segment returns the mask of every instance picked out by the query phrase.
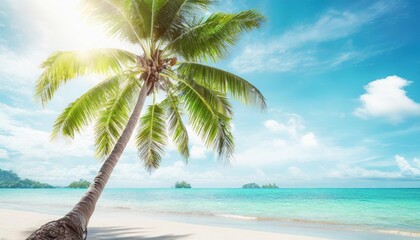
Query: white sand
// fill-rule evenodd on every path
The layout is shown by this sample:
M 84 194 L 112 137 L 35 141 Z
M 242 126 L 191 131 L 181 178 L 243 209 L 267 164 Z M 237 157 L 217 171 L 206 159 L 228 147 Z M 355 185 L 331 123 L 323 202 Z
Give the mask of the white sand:
M 95 213 L 91 220 L 88 230 L 89 234 L 88 239 L 117 239 L 132 240 L 136 239 L 147 240 L 219 240 L 227 239 L 232 240 L 238 239 L 243 240 L 273 240 L 277 239 L 292 240 L 318 240 L 322 238 L 293 235 L 240 229 L 210 226 L 199 225 L 162 220 L 149 219 L 145 217 L 128 214 L 124 215 L 118 214 L 115 219 L 109 214 L 105 215 Z M 44 223 L 58 218 L 61 216 L 24 211 L 0 209 L 0 240 L 10 240 L 25 239 L 32 231 L 36 229 Z

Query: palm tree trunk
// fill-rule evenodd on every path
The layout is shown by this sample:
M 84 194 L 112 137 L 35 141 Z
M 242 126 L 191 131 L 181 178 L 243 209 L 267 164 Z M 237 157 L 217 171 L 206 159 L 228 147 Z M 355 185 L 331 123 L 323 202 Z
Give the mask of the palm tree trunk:
M 145 81 L 142 87 L 135 107 L 126 127 L 110 155 L 105 161 L 86 193 L 70 212 L 60 219 L 46 224 L 31 234 L 27 239 L 43 239 L 47 240 L 51 239 L 74 240 L 83 239 L 83 235 L 85 234 L 89 220 L 93 213 L 97 202 L 114 168 L 127 145 L 131 137 L 139 118 L 147 96 L 148 86 Z

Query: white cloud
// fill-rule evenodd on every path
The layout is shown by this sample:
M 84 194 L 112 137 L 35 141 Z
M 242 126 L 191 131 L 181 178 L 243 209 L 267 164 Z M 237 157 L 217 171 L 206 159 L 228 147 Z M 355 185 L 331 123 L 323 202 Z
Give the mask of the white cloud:
M 271 119 L 267 120 L 264 122 L 264 126 L 270 131 L 274 133 L 283 133 L 290 136 L 291 137 L 296 137 L 297 133 L 305 129 L 304 122 L 302 117 L 296 114 L 292 114 L 288 113 L 287 114 L 283 113 L 283 117 L 287 119 L 286 120 L 285 123 L 281 123 L 275 120 Z
M 43 116 L 50 115 L 59 115 L 57 114 L 59 113 L 49 109 L 42 109 L 30 110 L 22 108 L 17 107 L 13 107 L 6 104 L 0 102 L 0 112 L 6 113 L 10 118 L 11 116 L 18 117 L 33 117 L 43 115 Z
M 29 53 L 21 54 L 16 53 L 11 50 L 6 48 L 0 44 L 0 75 L 2 76 L 0 79 L 0 91 L 12 92 L 16 94 L 21 94 L 30 95 L 36 78 L 34 77 L 41 73 L 39 66 L 42 60 L 42 56 L 37 52 L 30 51 Z
M 246 149 L 237 151 L 233 163 L 235 166 L 258 167 L 277 167 L 285 166 L 292 163 L 298 163 L 303 165 L 307 163 L 315 163 L 315 162 L 323 164 L 327 163 L 344 162 L 350 162 L 354 160 L 354 158 L 360 159 L 364 159 L 368 156 L 369 152 L 365 147 L 356 146 L 354 147 L 345 147 L 339 146 L 329 143 L 318 143 L 318 145 L 310 147 L 303 145 L 299 142 L 281 139 L 269 139 L 263 140 L 256 143 L 252 146 Z
M 420 103 L 416 103 L 406 95 L 406 91 L 404 91 L 404 87 L 408 86 L 411 82 L 395 75 L 393 76 L 389 76 L 383 79 L 379 79 L 371 82 L 365 87 L 366 93 L 360 96 L 361 107 L 357 108 L 354 112 L 355 115 L 362 118 L 377 117 L 383 117 L 395 122 L 399 122 L 407 117 L 420 115 Z
M 308 174 L 306 174 L 299 168 L 295 166 L 292 166 L 288 168 L 289 177 L 293 179 L 297 179 L 302 180 L 308 179 Z
M 270 120 L 272 119 L 265 121 L 264 124 L 266 128 L 273 132 L 278 132 L 285 131 L 287 129 L 285 125 L 281 124 L 274 120 Z
M 327 162 L 334 161 L 339 162 L 352 160 L 356 156 L 363 160 L 366 156 L 368 151 L 363 147 L 342 147 L 328 142 L 324 142 L 313 132 L 305 130 L 304 120 L 300 115 L 287 113 L 282 115 L 278 120 L 271 119 L 263 122 L 267 131 L 260 131 L 250 138 L 259 140 L 250 145 L 237 151 L 233 163 L 237 166 L 260 167 L 267 166 L 278 167 L 297 162 L 301 163 L 320 162 Z
M 395 160 L 403 175 L 408 176 L 420 177 L 420 168 L 413 166 L 403 157 L 396 155 L 395 158 Z M 418 159 L 413 159 L 416 160 Z
M 71 165 L 65 162 L 60 164 L 52 164 L 50 163 L 42 164 L 34 162 L 24 163 L 24 167 L 19 167 L 16 171 L 18 175 L 24 178 L 34 179 L 38 181 L 45 182 L 55 185 L 67 186 L 70 182 L 78 180 L 82 178 L 91 181 L 94 177 L 99 169 L 100 165 L 98 164 L 89 164 Z
M 286 140 L 282 139 L 275 139 L 272 141 L 272 145 L 275 147 L 279 148 L 283 148 L 287 147 L 288 143 Z
M 416 167 L 420 169 L 420 160 L 416 158 L 413 160 L 413 163 Z
M 113 180 L 109 183 L 115 182 L 120 183 L 122 182 L 131 184 L 141 182 L 145 180 L 149 174 L 149 173 L 145 171 L 141 163 L 137 161 L 138 162 L 134 162 L 124 161 L 128 159 L 122 158 L 121 158 L 115 168 L 111 176 L 111 180 Z
M 0 159 L 8 159 L 9 157 L 9 156 L 8 152 L 4 149 L 0 149 Z
M 150 177 L 153 179 L 167 179 L 171 180 L 178 179 L 182 179 L 187 176 L 186 175 L 185 163 L 181 161 L 176 161 L 173 165 L 165 167 L 162 167 L 153 172 Z
M 206 157 L 207 149 L 203 146 L 196 145 L 192 145 L 191 149 L 190 150 L 190 155 L 191 159 L 205 159 Z
M 314 133 L 310 132 L 304 133 L 305 127 L 303 119 L 299 115 L 295 114 L 282 114 L 287 117 L 286 123 L 281 123 L 275 120 L 271 119 L 265 121 L 264 126 L 271 132 L 278 134 L 283 134 L 288 140 L 282 138 L 278 138 L 273 141 L 273 145 L 277 147 L 284 147 L 288 146 L 288 142 L 294 142 L 298 143 L 303 147 L 318 147 L 318 141 Z
M 318 146 L 318 142 L 316 138 L 314 133 L 310 132 L 301 137 L 301 142 L 302 146 L 307 147 L 314 147 Z
M 20 109 L 1 104 L 0 107 L 0 146 L 6 149 L 10 152 L 18 153 L 23 159 L 39 159 L 46 160 L 68 156 L 78 157 L 89 156 L 93 156 L 93 151 L 91 147 L 93 142 L 93 135 L 92 131 L 82 137 L 76 137 L 75 141 L 71 144 L 61 141 L 53 143 L 50 140 L 50 133 L 45 131 L 36 129 L 28 126 L 23 122 L 13 118 L 13 112 L 18 113 L 24 113 L 25 110 Z M 5 111 L 5 109 L 9 109 L 9 111 Z M 10 109 L 15 109 L 11 111 Z
M 364 179 L 415 179 L 420 178 L 420 168 L 412 165 L 403 157 L 396 155 L 394 159 L 395 163 L 399 170 L 393 171 L 384 171 L 373 169 L 366 169 L 362 167 L 351 167 L 347 165 L 339 165 L 338 168 L 328 173 L 328 177 L 334 178 L 353 179 L 357 178 Z M 416 164 L 417 159 L 413 159 L 413 164 Z
M 335 67 L 340 64 L 351 61 L 356 62 L 361 61 L 371 56 L 381 52 L 384 50 L 375 50 L 369 49 L 355 50 L 351 45 L 345 44 L 339 47 L 334 48 L 334 53 L 330 53 L 326 60 L 318 51 L 320 48 L 319 43 L 323 43 L 330 42 L 348 37 L 358 31 L 364 26 L 390 12 L 396 5 L 394 1 L 386 2 L 379 2 L 359 11 L 342 11 L 330 10 L 320 17 L 315 23 L 298 26 L 286 32 L 280 36 L 262 43 L 260 38 L 256 43 L 247 45 L 241 54 L 234 59 L 231 64 L 235 71 L 244 72 L 265 72 L 269 71 L 274 72 L 285 72 L 306 69 L 310 68 L 315 69 Z
M 328 175 L 328 177 L 334 178 L 347 179 L 355 179 L 353 178 L 360 179 L 394 179 L 401 178 L 401 174 L 398 172 L 386 172 L 378 170 L 370 170 L 360 167 L 339 166 L 338 169 L 331 171 Z

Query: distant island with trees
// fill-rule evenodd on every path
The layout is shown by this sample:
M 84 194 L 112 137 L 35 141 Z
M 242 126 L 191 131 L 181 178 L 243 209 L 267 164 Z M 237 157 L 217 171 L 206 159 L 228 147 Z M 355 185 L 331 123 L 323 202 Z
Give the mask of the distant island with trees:
M 89 181 L 82 179 L 78 180 L 80 181 L 75 181 L 68 185 L 67 188 L 89 188 L 89 187 L 91 183 Z
M 258 184 L 254 183 L 249 183 L 244 185 L 243 184 L 242 188 L 248 188 L 257 189 L 261 188 L 266 189 L 275 189 L 280 188 L 274 183 L 267 184 L 260 186 Z
M 182 182 L 176 182 L 174 186 L 176 188 L 191 188 L 191 184 L 188 183 L 184 181 L 180 181 Z
M 0 169 L 0 188 L 54 188 L 54 187 L 48 184 L 28 179 L 21 179 L 17 174 L 12 171 L 9 171 Z
M 34 180 L 28 179 L 24 179 L 20 178 L 17 174 L 10 170 L 4 170 L 0 169 L 0 188 L 57 188 L 54 186 L 50 185 L 46 183 L 42 183 Z M 66 188 L 87 188 L 90 186 L 90 182 L 83 179 L 78 180 L 80 181 L 75 181 L 69 184 Z
M 55 188 L 55 187 L 46 183 L 43 183 L 29 179 L 24 179 L 20 178 L 17 174 L 10 170 L 4 170 L 0 169 L 0 188 Z M 242 188 L 257 189 L 275 189 L 280 188 L 274 183 L 266 184 L 261 186 L 256 183 L 243 184 Z M 89 188 L 91 183 L 88 180 L 80 179 L 69 184 L 66 188 Z M 185 181 L 175 182 L 174 188 L 192 188 L 190 183 L 188 183 Z

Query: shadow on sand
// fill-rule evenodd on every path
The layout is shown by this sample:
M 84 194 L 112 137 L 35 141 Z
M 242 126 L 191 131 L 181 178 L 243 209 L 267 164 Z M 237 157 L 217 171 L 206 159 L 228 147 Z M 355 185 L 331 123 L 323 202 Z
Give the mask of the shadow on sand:
M 190 234 L 180 235 L 164 235 L 152 237 L 144 236 L 147 232 L 147 229 L 138 228 L 116 227 L 94 227 L 92 228 L 88 228 L 88 235 L 87 240 L 99 240 L 105 239 L 112 240 L 110 239 L 121 240 L 176 240 L 180 240 L 190 236 Z

